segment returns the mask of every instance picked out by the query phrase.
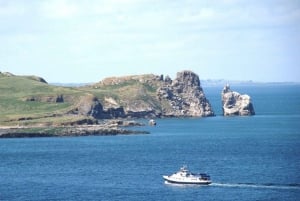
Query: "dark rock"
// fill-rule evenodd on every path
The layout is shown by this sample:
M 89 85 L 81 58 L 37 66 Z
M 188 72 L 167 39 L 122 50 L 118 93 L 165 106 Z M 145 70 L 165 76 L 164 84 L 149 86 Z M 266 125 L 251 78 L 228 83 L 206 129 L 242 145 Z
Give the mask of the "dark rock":
M 108 119 L 117 118 L 124 118 L 126 117 L 125 112 L 123 107 L 119 107 L 115 108 L 116 107 L 111 107 L 109 108 L 108 108 L 104 110 L 103 109 L 102 118 Z
M 163 81 L 164 79 L 163 73 L 162 75 L 160 75 L 159 81 Z
M 22 100 L 27 101 L 34 101 L 38 102 L 53 103 L 63 103 L 64 101 L 64 96 L 62 95 L 42 95 L 44 96 L 38 95 L 40 96 L 34 96 L 26 97 Z
M 56 98 L 56 103 L 63 103 L 64 102 L 64 98 L 63 95 L 58 95 Z
M 165 78 L 164 82 L 167 84 L 172 84 L 172 79 L 167 75 Z
M 135 121 L 131 120 L 130 121 L 126 120 L 122 120 L 118 119 L 119 120 L 110 120 L 108 123 L 108 125 L 119 126 L 125 127 L 140 126 L 145 126 L 145 124 Z

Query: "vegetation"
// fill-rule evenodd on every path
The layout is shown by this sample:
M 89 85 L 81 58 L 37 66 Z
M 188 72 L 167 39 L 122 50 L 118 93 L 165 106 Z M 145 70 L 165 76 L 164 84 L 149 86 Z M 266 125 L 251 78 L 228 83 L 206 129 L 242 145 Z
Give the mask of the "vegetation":
M 139 81 L 142 77 L 132 79 L 129 77 L 116 83 L 107 83 L 109 84 L 98 83 L 94 85 L 81 87 L 65 87 L 49 85 L 44 79 L 34 76 L 15 76 L 9 73 L 0 73 L 0 126 L 11 126 L 48 125 L 70 125 L 77 122 L 92 122 L 95 120 L 91 117 L 72 113 L 82 102 L 87 95 L 96 97 L 101 103 L 105 105 L 105 98 L 112 98 L 120 105 L 125 106 L 135 101 L 143 101 L 155 108 L 159 108 L 161 103 L 156 98 L 156 91 L 160 81 L 152 80 L 151 83 Z M 66 101 L 57 101 L 60 96 L 65 96 Z M 154 75 L 147 75 L 143 78 L 151 80 Z
M 82 90 L 87 91 L 93 94 L 98 97 L 101 102 L 104 103 L 106 97 L 110 97 L 117 101 L 121 105 L 126 106 L 132 102 L 137 101 L 142 101 L 151 105 L 155 108 L 158 108 L 160 104 L 156 97 L 156 91 L 160 84 L 157 80 L 152 80 L 152 83 L 144 83 L 139 81 L 135 79 L 128 79 L 128 78 L 124 80 L 119 80 L 119 83 L 115 84 L 96 84 L 92 86 L 86 86 L 81 88 Z M 145 74 L 145 79 L 152 79 Z

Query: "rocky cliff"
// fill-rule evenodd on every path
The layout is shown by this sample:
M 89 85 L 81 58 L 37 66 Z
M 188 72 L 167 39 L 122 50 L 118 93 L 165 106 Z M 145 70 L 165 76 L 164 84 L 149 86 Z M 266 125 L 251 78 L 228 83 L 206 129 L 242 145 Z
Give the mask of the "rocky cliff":
M 177 73 L 177 77 L 173 81 L 167 76 L 162 86 L 158 88 L 157 93 L 158 98 L 161 102 L 163 100 L 167 101 L 167 105 L 163 108 L 162 107 L 162 112 L 163 116 L 202 116 L 200 117 L 215 116 L 211 106 L 209 102 L 206 98 L 202 88 L 201 89 L 200 83 L 199 76 L 191 71 L 183 71 Z
M 101 89 L 108 89 L 106 96 L 102 99 L 103 109 L 104 107 L 103 117 L 108 118 L 128 117 L 137 118 L 171 117 L 201 117 L 214 116 L 214 112 L 201 87 L 199 77 L 198 75 L 190 71 L 184 71 L 177 73 L 177 77 L 173 80 L 168 76 L 164 77 L 163 75 L 145 75 L 117 77 L 107 78 L 94 86 L 94 88 Z
M 255 113 L 254 109 L 250 96 L 246 94 L 242 95 L 239 93 L 231 90 L 229 85 L 228 84 L 223 88 L 222 92 L 221 97 L 222 95 L 222 103 L 223 115 L 226 116 L 240 115 L 241 116 L 250 115 L 254 115 Z

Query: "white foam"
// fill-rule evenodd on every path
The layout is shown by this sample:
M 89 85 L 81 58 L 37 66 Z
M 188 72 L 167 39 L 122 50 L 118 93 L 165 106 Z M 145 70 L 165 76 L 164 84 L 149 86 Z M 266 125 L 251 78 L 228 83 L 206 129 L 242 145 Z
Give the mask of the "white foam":
M 223 187 L 236 188 L 261 188 L 278 189 L 291 189 L 300 190 L 300 186 L 295 184 L 282 185 L 276 184 L 264 184 L 240 183 L 233 184 L 227 183 L 213 183 L 209 186 Z

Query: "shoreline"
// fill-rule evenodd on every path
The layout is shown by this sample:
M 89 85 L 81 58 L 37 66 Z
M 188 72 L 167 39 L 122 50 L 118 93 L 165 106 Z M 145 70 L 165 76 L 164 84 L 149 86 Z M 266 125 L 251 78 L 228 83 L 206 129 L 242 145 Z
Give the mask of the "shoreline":
M 138 122 L 132 121 L 128 121 L 114 120 L 116 121 L 111 121 L 100 124 L 88 125 L 61 126 L 4 126 L 0 126 L 0 138 L 19 138 L 42 137 L 64 137 L 87 136 L 107 136 L 120 135 L 143 134 L 150 134 L 150 132 L 142 130 L 125 129 L 122 127 L 130 127 L 143 126 L 145 125 Z

